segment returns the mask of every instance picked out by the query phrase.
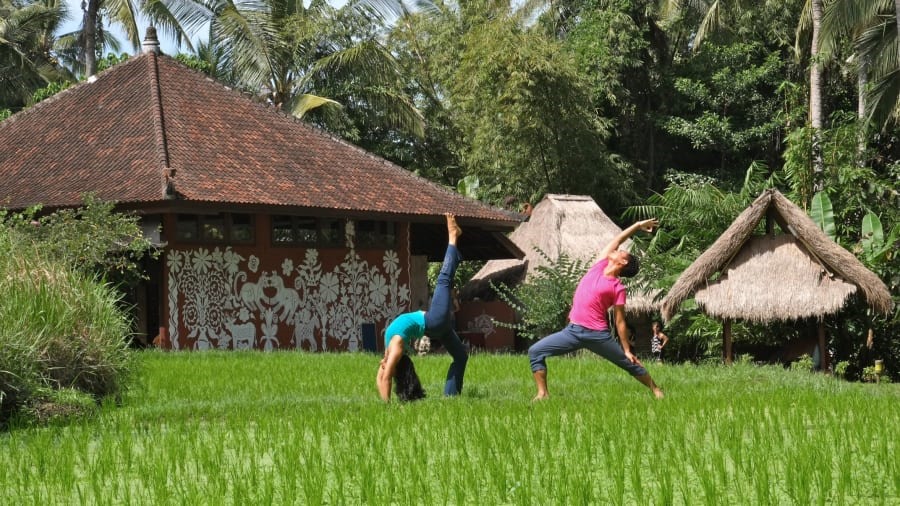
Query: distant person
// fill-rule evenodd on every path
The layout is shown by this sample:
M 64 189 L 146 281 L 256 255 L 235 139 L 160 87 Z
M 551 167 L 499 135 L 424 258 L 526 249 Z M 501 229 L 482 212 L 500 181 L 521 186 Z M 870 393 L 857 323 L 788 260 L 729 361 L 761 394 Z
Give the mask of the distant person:
M 639 270 L 639 260 L 629 253 L 618 249 L 622 243 L 640 229 L 650 233 L 659 224 L 655 218 L 634 223 L 622 232 L 599 252 L 599 260 L 581 279 L 575 291 L 568 325 L 560 331 L 545 337 L 530 347 L 528 353 L 537 393 L 533 400 L 549 399 L 546 361 L 548 357 L 562 355 L 585 347 L 625 370 L 650 389 L 657 398 L 662 398 L 663 394 L 640 361 L 632 352 L 628 337 L 628 328 L 625 317 L 626 291 L 619 277 L 633 277 Z M 612 338 L 607 314 L 612 306 L 619 342 Z
M 661 325 L 657 322 L 652 322 L 651 348 L 651 352 L 655 360 L 658 362 L 662 361 L 662 351 L 669 341 L 668 336 L 661 331 Z
M 438 340 L 453 358 L 448 370 L 444 392 L 447 397 L 461 394 L 468 354 L 453 327 L 453 311 L 452 286 L 456 270 L 461 259 L 457 246 L 457 241 L 462 232 L 453 214 L 446 215 L 448 234 L 448 244 L 442 266 L 428 310 L 401 314 L 390 323 L 385 330 L 385 353 L 378 370 L 376 381 L 379 394 L 384 401 L 390 401 L 392 382 L 397 396 L 402 401 L 411 401 L 424 398 L 425 394 L 409 355 L 412 351 L 413 341 L 427 335 L 433 340 Z

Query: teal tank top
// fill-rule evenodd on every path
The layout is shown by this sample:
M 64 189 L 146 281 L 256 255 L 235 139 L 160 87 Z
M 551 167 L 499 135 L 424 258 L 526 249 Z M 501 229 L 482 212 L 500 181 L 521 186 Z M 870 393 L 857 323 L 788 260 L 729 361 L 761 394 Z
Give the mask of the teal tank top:
M 401 314 L 390 323 L 385 330 L 385 348 L 389 345 L 391 338 L 396 335 L 400 335 L 403 339 L 404 343 L 404 349 L 409 349 L 413 341 L 424 336 L 425 330 L 425 313 L 421 311 L 413 312 Z

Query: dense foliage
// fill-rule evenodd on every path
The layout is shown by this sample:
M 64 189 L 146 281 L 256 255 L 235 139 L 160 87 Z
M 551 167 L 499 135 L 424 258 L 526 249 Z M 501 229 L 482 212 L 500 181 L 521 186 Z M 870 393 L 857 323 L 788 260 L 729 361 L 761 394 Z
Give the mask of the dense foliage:
M 527 339 L 539 339 L 563 328 L 567 322 L 570 304 L 579 280 L 590 266 L 587 262 L 571 259 L 563 253 L 558 259 L 551 259 L 542 251 L 537 251 L 549 263 L 538 267 L 530 278 L 518 286 L 510 287 L 503 284 L 491 284 L 500 299 L 506 302 L 514 309 L 517 319 L 513 322 L 497 322 L 498 325 L 516 329 L 518 336 Z

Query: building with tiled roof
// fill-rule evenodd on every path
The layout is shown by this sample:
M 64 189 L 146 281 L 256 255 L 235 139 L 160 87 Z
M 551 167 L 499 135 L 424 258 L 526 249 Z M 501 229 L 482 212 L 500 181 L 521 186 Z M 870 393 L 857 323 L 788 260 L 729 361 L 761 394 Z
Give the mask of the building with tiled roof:
M 467 259 L 515 258 L 524 254 L 504 236 L 521 222 L 521 216 L 469 199 L 350 144 L 247 97 L 159 53 L 154 33 L 148 32 L 144 53 L 109 69 L 0 123 L 0 206 L 15 210 L 41 203 L 46 210 L 79 206 L 86 192 L 116 203 L 119 209 L 137 212 L 163 253 L 148 267 L 150 279 L 139 296 L 138 320 L 147 337 L 175 349 L 242 348 L 375 349 L 382 340 L 374 337 L 395 314 L 423 306 L 427 300 L 426 262 L 442 259 L 446 240 L 443 212 L 453 212 L 464 230 L 459 247 Z

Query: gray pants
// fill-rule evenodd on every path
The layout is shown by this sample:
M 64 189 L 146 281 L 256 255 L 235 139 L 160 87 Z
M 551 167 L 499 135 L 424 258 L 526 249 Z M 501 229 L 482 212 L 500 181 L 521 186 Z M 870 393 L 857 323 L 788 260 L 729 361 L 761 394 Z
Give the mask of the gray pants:
M 634 376 L 642 376 L 648 374 L 645 368 L 629 361 L 619 343 L 613 339 L 609 330 L 598 331 L 575 324 L 570 323 L 565 328 L 558 332 L 545 337 L 531 346 L 528 351 L 532 372 L 547 369 L 546 362 L 547 357 L 561 355 L 584 348 L 588 349 L 605 358 L 617 366 L 627 371 Z

